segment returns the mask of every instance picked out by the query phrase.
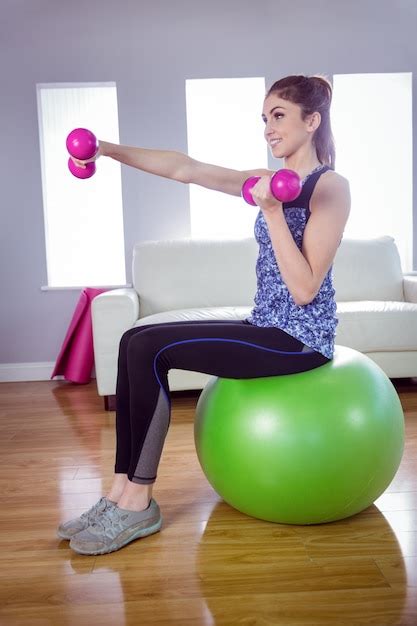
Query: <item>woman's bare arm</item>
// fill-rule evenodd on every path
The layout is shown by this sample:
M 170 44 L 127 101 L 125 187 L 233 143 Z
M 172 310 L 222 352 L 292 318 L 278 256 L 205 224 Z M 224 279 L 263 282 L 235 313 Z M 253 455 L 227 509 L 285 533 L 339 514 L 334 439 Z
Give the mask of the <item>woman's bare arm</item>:
M 304 231 L 302 249 L 299 250 L 290 231 L 283 212 L 281 203 L 275 200 L 276 208 L 270 202 L 267 208 L 262 208 L 262 202 L 259 203 L 268 227 L 277 263 L 283 278 L 296 304 L 302 306 L 308 304 L 315 298 L 328 271 L 333 262 L 344 231 L 350 210 L 350 193 L 348 180 L 336 173 L 328 174 L 319 179 L 310 201 L 311 214 Z M 252 194 L 256 197 L 256 191 L 252 190 Z
M 242 186 L 245 180 L 251 176 L 273 175 L 273 172 L 266 169 L 259 169 L 240 171 L 200 162 L 183 153 L 171 151 L 149 149 L 127 146 L 99 141 L 99 155 L 107 156 L 125 164 L 149 173 L 178 181 L 187 184 L 191 183 L 232 195 L 240 196 Z

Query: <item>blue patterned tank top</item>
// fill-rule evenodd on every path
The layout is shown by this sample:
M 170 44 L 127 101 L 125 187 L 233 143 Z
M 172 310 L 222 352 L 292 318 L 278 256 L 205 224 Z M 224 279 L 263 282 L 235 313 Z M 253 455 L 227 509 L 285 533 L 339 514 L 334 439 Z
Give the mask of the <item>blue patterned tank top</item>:
M 259 245 L 259 252 L 256 265 L 257 289 L 254 301 L 255 305 L 246 320 L 253 325 L 264 327 L 277 327 L 328 358 L 333 359 L 335 332 L 337 324 L 335 294 L 332 281 L 332 266 L 329 270 L 314 300 L 307 305 L 301 306 L 295 303 L 282 277 L 277 264 L 267 225 L 260 209 L 255 222 L 254 231 L 256 240 Z M 315 186 L 320 176 L 331 167 L 321 164 L 303 179 L 301 193 L 297 199 L 288 203 L 283 203 L 283 209 L 286 221 L 297 246 L 301 251 L 304 230 L 310 216 L 309 203 Z

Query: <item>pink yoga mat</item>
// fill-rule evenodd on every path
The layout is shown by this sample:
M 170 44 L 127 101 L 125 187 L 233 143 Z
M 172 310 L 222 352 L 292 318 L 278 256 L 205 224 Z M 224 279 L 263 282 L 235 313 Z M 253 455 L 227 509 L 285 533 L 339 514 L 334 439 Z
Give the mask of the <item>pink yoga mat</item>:
M 108 290 L 105 289 L 84 288 L 81 293 L 61 349 L 59 354 L 52 374 L 51 379 L 58 375 L 63 375 L 65 379 L 75 383 L 84 384 L 90 382 L 92 369 L 94 362 L 92 327 L 91 314 L 91 302 L 98 295 Z

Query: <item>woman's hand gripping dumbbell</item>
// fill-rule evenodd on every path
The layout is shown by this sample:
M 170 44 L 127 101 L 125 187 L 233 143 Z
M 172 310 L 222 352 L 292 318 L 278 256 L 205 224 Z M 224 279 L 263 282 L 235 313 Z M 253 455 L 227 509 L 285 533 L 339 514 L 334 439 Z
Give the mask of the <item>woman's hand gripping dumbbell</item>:
M 68 151 L 71 156 L 68 160 L 68 167 L 71 173 L 78 178 L 83 179 L 89 178 L 95 174 L 96 170 L 95 160 L 99 157 L 99 142 L 93 133 L 87 129 L 83 128 L 76 128 L 69 133 L 66 140 L 66 146 Z M 79 163 L 76 161 L 87 161 L 93 159 L 86 163 Z
M 300 195 L 302 188 L 301 179 L 295 171 L 288 169 L 280 169 L 271 177 L 270 186 L 271 193 L 279 202 L 289 202 L 296 199 Z M 257 205 L 252 196 L 251 190 L 257 183 L 260 179 L 260 177 L 254 176 L 247 179 L 243 184 L 241 194 L 244 200 L 249 204 L 256 207 Z

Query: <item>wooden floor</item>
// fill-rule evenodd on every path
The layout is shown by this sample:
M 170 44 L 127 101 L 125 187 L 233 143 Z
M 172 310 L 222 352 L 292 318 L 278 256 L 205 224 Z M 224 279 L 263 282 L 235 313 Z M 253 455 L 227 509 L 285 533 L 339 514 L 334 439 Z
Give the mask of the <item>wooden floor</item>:
M 0 387 L 0 431 L 1 435 L 0 476 L 0 625 L 5 626 L 77 626 L 226 625 L 262 626 L 329 625 L 417 625 L 417 382 L 395 382 L 406 416 L 406 449 L 400 468 L 390 487 L 369 509 L 350 519 L 317 526 L 293 526 L 270 523 L 251 518 L 231 508 L 218 497 L 204 477 L 194 449 L 193 415 L 198 396 L 174 397 L 172 418 L 154 490 L 164 518 L 162 531 L 111 554 L 95 557 L 79 556 L 54 535 L 57 525 L 91 507 L 109 486 L 113 468 L 114 427 L 115 413 L 105 413 L 94 382 L 81 387 L 62 381 L 31 383 L 3 383 Z

